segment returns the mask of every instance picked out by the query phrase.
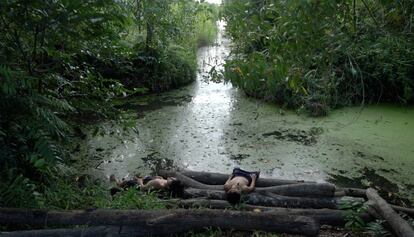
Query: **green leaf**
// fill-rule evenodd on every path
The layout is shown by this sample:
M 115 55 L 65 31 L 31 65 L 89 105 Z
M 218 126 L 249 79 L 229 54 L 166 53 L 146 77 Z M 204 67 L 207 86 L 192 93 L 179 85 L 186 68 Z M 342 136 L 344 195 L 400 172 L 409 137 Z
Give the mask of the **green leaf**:
M 39 159 L 35 161 L 34 166 L 35 167 L 41 169 L 45 168 L 46 162 L 44 159 Z

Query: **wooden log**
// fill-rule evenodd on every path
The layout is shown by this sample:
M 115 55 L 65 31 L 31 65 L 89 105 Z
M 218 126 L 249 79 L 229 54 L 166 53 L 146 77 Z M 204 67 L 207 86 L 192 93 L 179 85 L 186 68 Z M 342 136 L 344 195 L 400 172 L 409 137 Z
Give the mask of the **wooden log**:
M 366 192 L 366 197 L 367 195 L 368 199 L 374 203 L 374 207 L 377 211 L 390 225 L 398 237 L 413 237 L 414 235 L 414 231 L 408 223 L 395 212 L 392 208 L 385 200 L 381 198 L 375 189 L 369 188 L 368 188 Z
M 270 192 L 276 194 L 287 196 L 306 197 L 334 197 L 336 188 L 335 185 L 328 183 L 303 183 L 299 184 L 293 184 L 276 186 L 257 188 L 254 190 L 260 193 Z
M 334 186 L 328 183 L 319 184 L 314 182 L 293 181 L 296 183 L 287 182 L 283 182 L 287 180 L 267 179 L 260 178 L 257 184 L 263 181 L 262 185 L 257 186 L 272 189 L 274 189 L 274 193 L 287 196 L 308 196 L 312 197 L 310 187 L 315 187 L 314 196 L 323 196 L 325 191 L 326 196 L 331 196 L 332 189 Z M 184 170 L 180 177 L 188 187 L 192 187 L 204 189 L 223 190 L 223 186 L 218 184 L 222 182 L 224 184 L 228 177 L 228 175 L 216 173 L 200 172 Z M 347 196 L 354 197 L 366 198 L 366 189 L 350 188 L 336 188 L 335 192 L 333 196 L 338 197 L 343 197 Z M 413 217 L 414 217 L 414 209 L 410 208 L 391 205 L 394 210 L 403 212 Z M 176 172 L 172 171 L 164 171 L 159 172 L 162 176 L 169 177 L 176 176 Z M 292 187 L 296 187 L 298 188 L 303 187 L 308 188 L 307 191 L 303 191 L 292 189 Z M 320 191 L 316 190 L 318 186 L 323 188 Z M 289 184 L 296 184 L 297 186 L 289 186 Z M 261 189 L 257 187 L 256 191 L 261 191 Z M 266 189 L 262 189 L 262 193 L 266 191 Z M 203 184 L 204 182 L 209 183 L 209 185 Z M 289 191 L 285 191 L 286 189 L 290 189 Z M 279 185 L 279 188 L 275 188 Z M 269 186 L 277 186 L 273 187 Z
M 336 193 L 335 191 L 335 196 L 339 196 L 338 197 L 342 196 L 346 196 L 359 197 L 367 199 L 366 198 L 366 189 L 352 188 L 337 188 Z
M 266 195 L 262 195 L 253 193 L 248 195 L 247 194 L 247 198 L 243 198 L 248 204 L 257 205 L 262 205 L 262 202 L 266 206 L 280 207 L 295 208 L 317 208 L 315 209 L 324 208 L 337 209 L 339 206 L 337 200 L 334 198 L 326 198 L 328 197 L 320 198 L 296 197 L 292 197 L 279 195 L 271 193 L 266 193 Z
M 358 197 L 362 198 L 367 199 L 366 194 L 366 189 L 352 188 L 338 188 L 336 192 L 335 193 L 335 197 L 342 197 L 347 196 L 354 197 Z M 390 205 L 395 211 L 399 211 L 404 213 L 412 217 L 414 217 L 414 208 L 404 207 L 399 206 L 390 204 Z
M 105 225 L 130 226 L 129 234 L 136 236 L 163 235 L 167 235 L 191 231 L 200 231 L 210 227 L 214 227 L 223 229 L 246 230 L 260 230 L 270 232 L 296 234 L 311 236 L 317 235 L 319 231 L 319 224 L 313 219 L 309 217 L 293 215 L 282 215 L 271 213 L 262 213 L 220 210 L 198 209 L 188 210 L 187 209 L 146 211 L 142 210 L 105 210 L 101 209 L 86 211 L 77 210 L 73 211 L 58 211 L 38 210 L 7 208 L 0 208 L 0 224 L 24 224 L 32 226 L 57 225 Z
M 201 198 L 210 199 L 225 200 L 226 198 L 225 192 L 222 190 L 215 190 L 201 189 L 189 188 L 185 188 L 183 194 L 183 198 L 187 199 L 192 198 Z
M 322 224 L 334 226 L 344 226 L 347 221 L 346 217 L 351 213 L 345 210 L 321 209 L 300 209 L 286 208 L 272 207 L 258 206 L 246 204 L 243 204 L 236 207 L 233 206 L 226 201 L 222 200 L 213 200 L 196 198 L 194 199 L 176 199 L 167 201 L 168 205 L 177 206 L 183 208 L 197 208 L 224 209 L 230 209 L 237 208 L 237 210 L 241 210 L 258 212 L 267 213 L 272 213 L 284 215 L 298 215 L 311 217 L 317 221 L 322 225 Z M 366 222 L 369 222 L 373 220 L 369 212 L 364 212 L 362 213 L 356 213 L 353 215 L 359 215 L 360 218 Z
M 389 205 L 396 211 L 399 211 L 404 213 L 412 217 L 414 217 L 414 208 L 410 208 L 393 205 Z
M 51 229 L 29 230 L 22 231 L 4 232 L 0 232 L 0 236 L 5 237 L 59 237 L 63 236 L 68 237 L 95 237 L 95 236 L 99 237 L 110 236 L 115 237 L 122 236 L 118 233 L 121 227 L 113 227 L 100 226 L 96 227 L 77 228 L 69 229 Z
M 338 205 L 335 198 L 321 198 L 291 197 L 272 194 L 272 196 L 265 195 L 257 193 L 251 193 L 242 196 L 242 202 L 253 205 L 268 206 L 279 207 L 302 208 L 326 208 L 337 209 Z M 220 190 L 214 190 L 200 189 L 188 188 L 184 190 L 184 198 L 205 198 L 210 199 L 225 200 L 226 198 L 225 192 Z
M 335 185 L 327 183 L 300 183 L 296 184 L 293 184 L 255 188 L 255 191 L 260 192 L 258 193 L 271 192 L 277 194 L 286 196 L 309 197 L 333 197 L 336 189 Z M 199 189 L 218 190 L 222 190 L 224 189 L 223 185 L 210 185 L 204 184 L 198 181 L 184 175 L 179 172 L 174 172 L 174 177 L 176 177 L 184 186 Z
M 218 190 L 224 190 L 224 186 L 222 185 L 210 185 L 204 184 L 193 179 L 184 175 L 179 172 L 174 172 L 172 177 L 174 177 L 178 179 L 181 183 L 183 185 L 186 187 L 189 187 L 199 189 Z
M 277 186 L 258 187 L 255 191 L 263 193 L 269 191 L 278 194 L 288 196 L 320 197 L 323 196 L 332 197 L 330 196 L 341 197 L 347 197 L 345 196 L 353 197 L 366 198 L 366 189 L 352 188 L 335 188 L 335 186 L 329 183 L 301 182 L 303 183 L 287 184 L 280 184 Z M 223 185 L 218 185 L 214 182 L 209 185 L 204 184 L 199 181 L 210 180 L 210 178 L 203 178 L 203 176 L 208 177 L 214 176 L 223 176 L 220 178 L 225 178 L 223 174 L 204 172 L 198 172 L 185 170 L 182 175 L 182 172 L 162 171 L 160 172 L 166 176 L 175 176 L 182 180 L 187 187 L 191 187 L 201 189 L 223 190 Z M 394 210 L 403 212 L 413 217 L 414 217 L 414 209 L 410 208 L 391 205 Z M 266 185 L 277 184 L 278 180 L 266 179 L 265 183 Z M 226 180 L 223 181 L 223 183 L 227 180 L 228 176 L 226 176 Z M 192 177 L 187 177 L 186 173 L 187 174 Z M 262 178 L 257 181 L 263 180 Z M 356 201 L 362 201 L 361 199 Z M 197 179 L 192 179 L 193 177 Z
M 230 174 L 226 174 L 206 172 L 202 172 L 186 170 L 182 170 L 180 173 L 197 181 L 209 185 L 224 185 L 228 178 Z M 283 185 L 289 184 L 306 183 L 315 183 L 313 182 L 306 182 L 302 180 L 288 180 L 268 178 L 264 178 L 260 177 L 255 185 L 258 187 L 265 187 Z M 158 174 L 164 177 L 175 177 L 175 172 L 173 171 L 161 170 Z

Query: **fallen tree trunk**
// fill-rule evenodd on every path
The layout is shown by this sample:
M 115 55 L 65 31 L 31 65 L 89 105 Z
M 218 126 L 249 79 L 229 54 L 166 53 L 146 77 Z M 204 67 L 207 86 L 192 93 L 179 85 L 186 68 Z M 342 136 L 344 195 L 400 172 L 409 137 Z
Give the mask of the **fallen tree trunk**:
M 338 188 L 336 192 L 335 191 L 335 196 L 338 197 L 348 196 L 355 197 L 360 197 L 366 199 L 367 199 L 366 193 L 366 189 L 352 188 Z M 403 207 L 395 205 L 389 205 L 396 211 L 404 212 L 406 214 L 412 217 L 414 217 L 414 208 Z
M 213 173 L 207 172 L 201 172 L 186 170 L 182 170 L 180 173 L 197 181 L 209 185 L 224 185 L 228 178 L 230 174 Z M 290 184 L 305 183 L 315 183 L 313 182 L 306 182 L 302 180 L 287 180 L 268 178 L 259 178 L 256 184 L 257 187 L 264 187 L 284 185 Z M 159 175 L 166 177 L 171 177 L 175 176 L 175 171 L 160 170 Z
M 194 180 L 202 183 L 208 185 L 214 185 L 207 188 L 210 189 L 222 190 L 220 185 L 224 185 L 228 178 L 230 174 L 225 174 L 217 173 L 196 171 L 186 170 L 182 170 L 180 173 Z M 285 185 L 294 184 L 307 184 L 309 183 L 314 184 L 317 182 L 312 182 L 300 180 L 287 180 L 267 178 L 259 178 L 256 184 L 256 187 L 265 187 Z M 366 198 L 366 189 L 354 188 L 336 188 L 334 196 L 339 197 L 347 196 L 356 197 Z M 414 216 L 414 208 L 399 207 L 401 206 L 391 205 L 394 210 L 400 211 L 405 213 L 411 216 Z M 176 172 L 172 171 L 162 170 L 158 173 L 162 176 L 166 177 L 170 177 L 175 176 Z
M 110 236 L 115 237 L 122 236 L 118 233 L 120 229 L 119 227 L 110 227 L 100 226 L 98 227 L 75 228 L 71 229 L 52 229 L 30 230 L 21 231 L 5 232 L 0 232 L 0 236 L 5 237 L 59 237 L 63 236 L 68 237 L 93 237 L 97 236 L 99 237 Z
M 371 188 L 369 188 L 366 192 L 366 197 L 367 195 L 368 199 L 374 203 L 374 207 L 377 211 L 390 225 L 396 234 L 400 237 L 413 237 L 414 235 L 414 231 L 408 223 L 397 214 L 387 202 L 378 195 L 377 191 Z
M 300 183 L 296 184 L 292 184 L 276 186 L 262 187 L 255 188 L 255 191 L 261 193 L 267 192 L 271 192 L 276 194 L 288 196 L 307 197 L 333 197 L 335 193 L 335 185 L 327 183 Z M 174 172 L 174 177 L 176 177 L 183 185 L 187 187 L 199 189 L 218 190 L 222 190 L 224 189 L 223 185 L 210 185 L 204 184 L 198 181 L 184 175 L 179 172 Z
M 172 177 L 174 177 L 178 179 L 181 183 L 183 185 L 186 187 L 194 188 L 199 189 L 218 190 L 224 190 L 224 185 L 210 185 L 204 184 L 193 179 L 184 175 L 179 172 L 174 172 Z
M 186 209 L 149 211 L 137 210 L 101 210 L 83 211 L 79 210 L 71 211 L 55 211 L 39 210 L 4 208 L 0 208 L 0 224 L 24 224 L 32 226 L 59 225 L 96 225 L 129 226 L 129 236 L 167 235 L 191 231 L 200 231 L 210 227 L 215 227 L 224 229 L 247 230 L 260 230 L 270 232 L 297 234 L 309 236 L 314 236 L 318 234 L 319 230 L 319 224 L 313 219 L 309 217 L 293 215 L 282 215 L 271 213 L 264 213 L 246 212 L 223 210 L 184 210 Z
M 353 214 L 348 211 L 343 210 L 323 209 L 297 209 L 272 207 L 258 206 L 246 204 L 241 205 L 237 206 L 237 210 L 241 210 L 258 212 L 267 213 L 272 213 L 284 215 L 298 215 L 311 217 L 317 221 L 322 225 L 323 224 L 334 226 L 343 226 L 347 222 L 346 217 L 350 214 L 357 215 L 366 222 L 374 220 L 368 212 L 360 213 L 355 213 Z M 235 207 L 223 200 L 213 200 L 196 198 L 194 199 L 185 199 L 187 200 L 178 199 L 170 200 L 166 201 L 167 204 L 184 208 L 199 208 L 201 207 L 215 209 L 231 209 Z
M 398 211 L 403 212 L 412 217 L 414 217 L 414 209 L 412 208 L 403 207 L 394 205 L 389 205 L 396 211 Z
M 326 208 L 337 209 L 338 205 L 335 198 L 310 198 L 292 197 L 284 196 L 273 194 L 273 196 L 267 196 L 257 193 L 251 193 L 242 196 L 242 202 L 253 205 L 268 206 L 279 207 L 302 208 Z M 184 198 L 205 198 L 210 199 L 225 200 L 226 198 L 225 192 L 220 190 L 214 190 L 200 189 L 188 188 L 184 190 Z
M 337 197 L 344 196 L 361 197 L 366 199 L 366 189 L 352 188 L 338 188 L 335 193 L 335 196 L 339 196 Z
M 257 188 L 254 190 L 260 193 L 270 192 L 276 194 L 287 196 L 306 197 L 334 197 L 336 188 L 335 185 L 328 183 L 303 183 L 299 184 L 293 184 L 276 186 Z

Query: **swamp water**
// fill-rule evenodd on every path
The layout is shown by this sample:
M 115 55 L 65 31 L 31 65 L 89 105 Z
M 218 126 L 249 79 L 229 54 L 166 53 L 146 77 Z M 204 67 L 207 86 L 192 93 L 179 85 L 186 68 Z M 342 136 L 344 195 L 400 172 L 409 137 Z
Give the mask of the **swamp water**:
M 228 84 L 208 82 L 208 73 L 214 65 L 218 70 L 229 52 L 229 42 L 223 35 L 224 24 L 220 24 L 220 31 L 215 45 L 199 49 L 198 56 L 199 71 L 197 81 L 190 85 L 180 89 L 161 94 L 129 99 L 123 106 L 131 115 L 137 117 L 136 128 L 138 132 L 122 133 L 119 127 L 109 122 L 101 125 L 111 132 L 105 135 L 95 136 L 88 135 L 76 156 L 84 160 L 77 163 L 81 170 L 98 178 L 107 178 L 111 174 L 121 177 L 138 173 L 147 174 L 155 169 L 175 167 L 201 171 L 228 173 L 236 166 L 249 170 L 261 170 L 261 177 L 269 177 L 333 182 L 341 186 L 352 187 L 375 186 L 387 192 L 396 192 L 413 201 L 414 195 L 414 107 L 401 107 L 393 105 L 375 105 L 362 108 L 354 107 L 334 110 L 325 118 L 313 118 L 290 111 L 285 111 L 275 105 L 266 103 L 247 97 L 240 91 Z

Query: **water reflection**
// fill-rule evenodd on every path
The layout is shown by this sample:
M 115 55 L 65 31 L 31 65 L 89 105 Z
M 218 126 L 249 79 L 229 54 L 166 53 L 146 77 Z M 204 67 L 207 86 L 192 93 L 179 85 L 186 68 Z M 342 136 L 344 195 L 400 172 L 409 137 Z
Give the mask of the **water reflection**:
M 220 71 L 229 51 L 229 42 L 224 36 L 224 22 L 219 22 L 219 31 L 217 39 L 213 46 L 200 48 L 198 52 L 198 63 L 199 71 L 194 88 L 192 101 L 187 106 L 186 112 L 179 124 L 178 128 L 171 133 L 172 137 L 167 137 L 164 139 L 174 143 L 175 157 L 180 159 L 181 163 L 180 165 L 193 170 L 202 170 L 209 169 L 223 172 L 228 170 L 223 168 L 223 164 L 232 165 L 226 154 L 220 151 L 224 149 L 221 145 L 225 129 L 229 123 L 231 109 L 233 106 L 233 90 L 231 85 L 217 84 L 209 81 L 210 74 L 209 73 L 213 68 Z M 188 140 L 181 140 L 184 145 L 175 140 L 188 137 L 189 132 L 190 136 Z

